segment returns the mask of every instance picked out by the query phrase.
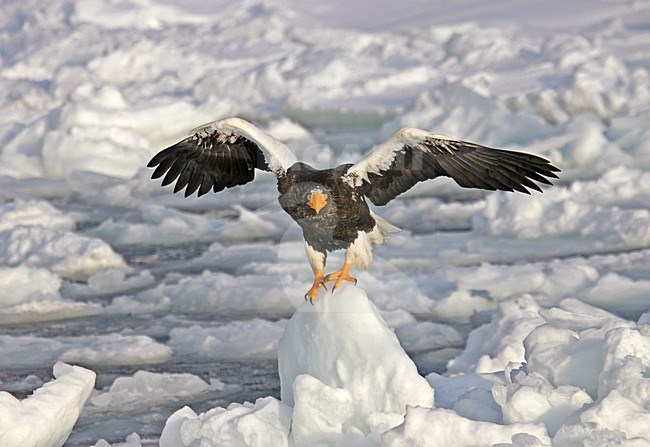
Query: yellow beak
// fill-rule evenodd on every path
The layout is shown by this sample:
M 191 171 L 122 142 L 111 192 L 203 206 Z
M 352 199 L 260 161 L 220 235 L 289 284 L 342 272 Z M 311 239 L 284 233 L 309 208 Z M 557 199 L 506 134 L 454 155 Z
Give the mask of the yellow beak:
M 316 192 L 310 195 L 309 198 L 308 205 L 318 213 L 319 213 L 322 208 L 326 206 L 327 202 L 327 197 L 324 193 Z

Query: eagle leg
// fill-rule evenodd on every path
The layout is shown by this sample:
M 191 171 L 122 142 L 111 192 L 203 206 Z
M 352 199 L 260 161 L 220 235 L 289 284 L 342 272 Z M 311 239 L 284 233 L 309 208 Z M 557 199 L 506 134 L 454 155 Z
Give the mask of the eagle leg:
M 313 283 L 311 287 L 305 295 L 305 300 L 307 300 L 313 305 L 317 298 L 320 286 L 323 286 L 326 290 L 325 282 L 323 274 L 323 270 L 324 269 L 320 268 L 316 270 Z
M 324 278 L 324 282 L 335 280 L 335 283 L 332 289 L 332 293 L 343 283 L 343 281 L 347 281 L 353 284 L 357 285 L 357 279 L 350 275 L 349 272 L 351 266 L 350 262 L 345 262 L 342 268 L 335 272 L 329 274 Z

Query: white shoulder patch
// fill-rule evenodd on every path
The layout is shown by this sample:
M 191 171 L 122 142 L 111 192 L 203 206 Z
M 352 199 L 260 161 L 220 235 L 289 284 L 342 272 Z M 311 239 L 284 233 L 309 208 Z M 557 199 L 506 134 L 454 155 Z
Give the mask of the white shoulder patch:
M 247 121 L 240 118 L 233 117 L 219 120 L 208 123 L 194 129 L 189 133 L 194 134 L 204 132 L 219 131 L 224 133 L 224 138 L 241 136 L 255 143 L 264 155 L 270 170 L 277 175 L 283 174 L 290 167 L 298 161 L 295 155 L 288 146 L 273 137 Z
M 367 155 L 361 160 L 349 168 L 346 174 L 341 178 L 351 186 L 360 186 L 365 178 L 367 181 L 369 173 L 378 173 L 389 169 L 394 161 L 397 154 L 405 150 L 405 146 L 418 147 L 425 151 L 423 144 L 428 140 L 456 141 L 455 139 L 416 128 L 402 127 L 393 134 L 383 143 L 377 146 Z

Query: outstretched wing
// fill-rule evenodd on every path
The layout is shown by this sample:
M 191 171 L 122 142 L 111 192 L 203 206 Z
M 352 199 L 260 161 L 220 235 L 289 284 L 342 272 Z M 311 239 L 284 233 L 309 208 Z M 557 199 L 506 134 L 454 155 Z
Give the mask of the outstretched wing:
M 155 169 L 152 175 L 153 180 L 164 175 L 162 186 L 175 182 L 174 193 L 186 188 L 185 198 L 198 190 L 198 197 L 212 190 L 216 192 L 253 181 L 256 169 L 273 172 L 277 176 L 282 176 L 290 166 L 297 161 L 295 154 L 283 143 L 275 139 L 250 123 L 240 118 L 228 118 L 201 126 L 191 131 L 189 137 L 176 144 L 165 149 L 154 156 L 147 166 Z
M 551 184 L 548 178 L 557 178 L 558 169 L 545 159 L 531 154 L 490 148 L 467 142 L 453 139 L 422 130 L 411 128 L 402 128 L 395 133 L 384 143 L 378 146 L 363 159 L 349 168 L 343 179 L 353 186 L 366 186 L 361 190 L 376 205 L 384 205 L 419 182 L 441 176 L 450 177 L 463 187 L 491 190 L 518 191 L 530 194 L 528 188 L 542 192 L 540 188 L 535 182 Z

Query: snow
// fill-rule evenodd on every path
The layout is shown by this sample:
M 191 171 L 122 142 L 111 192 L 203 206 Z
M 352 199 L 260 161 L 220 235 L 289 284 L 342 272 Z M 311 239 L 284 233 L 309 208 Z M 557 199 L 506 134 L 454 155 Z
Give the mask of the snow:
M 518 422 L 543 423 L 548 429 L 550 435 L 555 435 L 559 427 L 574 413 L 581 409 L 584 405 L 592 403 L 592 399 L 583 389 L 568 385 L 560 386 L 556 388 L 540 375 L 534 372 L 530 374 L 521 371 L 515 376 L 512 384 L 492 388 L 495 399 L 502 409 L 504 423 L 509 424 Z
M 142 447 L 141 440 L 140 436 L 137 433 L 133 433 L 127 436 L 124 443 L 113 444 L 113 447 Z M 111 447 L 110 443 L 103 439 L 101 439 L 92 447 Z
M 244 0 L 240 2 L 125 0 L 119 2 L 4 0 L 0 26 L 0 392 L 12 410 L 0 410 L 0 421 L 33 436 L 13 445 L 119 446 L 184 445 L 283 445 L 296 440 L 354 446 L 405 445 L 587 446 L 592 445 L 649 445 L 650 211 L 650 45 L 647 1 L 481 1 L 437 2 Z M 289 146 L 304 161 L 318 167 L 355 162 L 401 127 L 414 127 L 479 143 L 542 155 L 563 170 L 554 185 L 530 196 L 461 189 L 447 178 L 421 184 L 375 212 L 404 230 L 375 251 L 373 269 L 355 273 L 359 286 L 321 295 L 313 308 L 302 298 L 312 279 L 297 225 L 278 207 L 274 175 L 261 172 L 246 186 L 186 199 L 150 180 L 149 158 L 199 125 L 232 116 L 244 117 Z M 80 414 L 92 376 L 60 361 L 91 367 L 97 374 L 96 388 Z M 343 263 L 341 252 L 328 257 L 328 270 Z M 63 397 L 45 400 L 56 383 Z M 319 311 L 347 305 L 354 313 Z M 379 354 L 379 348 L 397 357 L 389 364 Z M 332 367 L 333 352 L 348 360 Z M 62 421 L 54 427 L 39 417 Z M 350 327 L 338 323 L 354 315 Z
M 272 358 L 276 358 L 278 341 L 282 335 L 285 321 L 271 322 L 260 319 L 255 319 L 247 321 L 237 321 L 215 328 L 202 328 L 198 326 L 194 326 L 187 328 L 175 328 L 171 331 L 169 344 L 175 351 L 195 356 L 202 359 L 207 358 L 223 359 Z
M 12 202 L 3 204 L 0 208 L 0 231 L 9 230 L 22 225 L 36 225 L 63 230 L 71 230 L 75 228 L 75 223 L 71 216 L 62 213 L 47 202 L 34 200 L 27 201 L 18 199 Z
M 522 238 L 538 238 L 542 236 L 565 237 L 577 234 L 586 239 L 593 239 L 595 244 L 606 244 L 611 247 L 621 243 L 628 247 L 646 247 L 650 239 L 650 231 L 645 224 L 650 217 L 647 209 L 621 209 L 619 203 L 611 207 L 603 208 L 602 203 L 612 203 L 610 196 L 612 190 L 620 189 L 617 198 L 624 198 L 629 194 L 626 190 L 636 183 L 639 187 L 631 196 L 640 200 L 647 200 L 647 186 L 650 182 L 650 176 L 633 170 L 618 169 L 613 172 L 607 172 L 599 181 L 579 182 L 574 183 L 571 189 L 559 189 L 549 191 L 533 204 L 517 196 L 502 197 L 496 194 L 489 198 L 484 212 L 478 215 L 475 222 L 477 229 L 482 229 L 491 235 L 502 235 L 506 234 Z
M 168 419 L 161 440 L 161 445 L 179 445 L 192 446 L 207 442 L 215 445 L 226 442 L 236 445 L 262 445 L 273 440 L 273 445 L 316 445 L 324 442 L 342 445 L 351 440 L 372 436 L 375 440 L 380 433 L 401 423 L 408 406 L 433 407 L 434 391 L 425 379 L 418 373 L 415 365 L 400 345 L 394 333 L 362 290 L 346 283 L 330 296 L 321 295 L 314 305 L 303 303 L 288 322 L 278 348 L 278 363 L 281 387 L 281 402 L 269 397 L 247 405 L 234 404 L 225 409 L 219 408 L 198 415 L 186 406 Z M 251 427 L 250 419 L 264 420 L 264 424 L 256 423 Z
M 548 445 L 550 441 L 544 427 L 540 424 L 531 424 L 515 423 L 508 425 L 503 425 L 464 418 L 449 410 L 430 410 L 416 407 L 407 409 L 405 421 L 402 425 L 382 435 L 382 445 L 389 446 L 412 445 L 427 445 L 436 446 L 453 445 L 465 447 L 480 445 L 496 445 L 523 438 L 528 443 L 534 442 Z
M 62 298 L 60 291 L 62 282 L 59 277 L 46 269 L 21 266 L 17 267 L 0 267 L 0 301 L 2 305 L 0 312 L 0 324 L 11 324 L 85 317 L 100 314 L 101 308 L 100 304 L 79 302 Z
M 278 365 L 280 376 L 282 402 L 294 407 L 293 434 L 295 442 L 308 444 L 321 442 L 342 429 L 359 431 L 367 434 L 390 420 L 399 419 L 407 405 L 432 407 L 434 392 L 401 347 L 397 338 L 361 289 L 346 284 L 330 296 L 322 296 L 313 308 L 307 302 L 297 309 L 286 328 L 278 350 Z
M 157 342 L 150 337 L 142 335 L 130 335 L 109 334 L 105 335 L 89 335 L 57 337 L 48 337 L 0 335 L 0 352 L 4 358 L 13 358 L 12 366 L 35 366 L 54 362 L 59 360 L 71 363 L 99 366 L 104 365 L 133 365 L 163 363 L 171 358 L 173 352 L 171 348 Z
M 55 379 L 43 385 L 31 396 L 21 401 L 6 392 L 0 392 L 0 441 L 7 446 L 44 447 L 59 447 L 64 444 L 93 388 L 96 376 L 95 372 L 79 367 L 59 362 L 54 365 L 53 374 Z
M 68 232 L 38 226 L 18 226 L 11 230 L 0 232 L 0 253 L 2 257 L 1 265 L 49 268 L 54 273 L 62 277 L 77 280 L 84 280 L 103 269 L 110 268 L 128 269 L 122 257 L 118 254 L 104 241 Z
M 181 398 L 224 388 L 224 384 L 214 378 L 211 383 L 207 383 L 197 376 L 185 373 L 175 374 L 156 373 L 140 370 L 130 377 L 118 377 L 107 390 L 93 395 L 90 400 L 90 404 L 97 407 L 106 407 L 111 406 L 119 408 L 128 405 L 141 404 L 142 400 L 148 400 L 154 402 L 158 402 L 171 399 L 176 400 Z
M 274 445 L 280 447 L 284 445 L 288 446 L 289 428 L 292 409 L 271 397 L 259 398 L 254 404 L 246 403 L 242 404 L 234 403 L 225 408 L 216 408 L 198 415 L 189 407 L 185 407 L 177 411 L 169 418 L 161 435 L 160 447 L 173 447 L 186 446 L 197 447 L 203 445 L 228 445 L 237 447 Z
M 568 299 L 547 310 L 540 310 L 530 298 L 502 304 L 492 323 L 484 325 L 470 336 L 465 353 L 474 350 L 486 352 L 476 363 L 451 362 L 449 369 L 464 367 L 478 370 L 448 378 L 434 374 L 425 381 L 399 343 L 394 333 L 362 290 L 347 283 L 333 294 L 321 293 L 315 305 L 302 304 L 286 326 L 278 351 L 282 401 L 269 397 L 252 404 L 236 404 L 199 414 L 186 407 L 178 411 L 168 419 L 160 445 L 217 445 L 226 441 L 238 445 L 259 445 L 261 436 L 272 435 L 276 445 L 405 445 L 547 445 L 583 445 L 605 439 L 648 439 L 647 411 L 649 378 L 643 376 L 650 359 L 650 333 L 643 327 L 576 300 Z M 510 361 L 502 366 L 495 362 L 501 357 L 509 357 Z M 252 433 L 249 419 L 264 419 L 252 424 L 258 431 Z M 495 374 L 485 374 L 484 369 L 495 369 Z
M 524 340 L 532 330 L 545 322 L 539 315 L 540 306 L 530 297 L 524 297 L 516 301 L 509 301 L 499 304 L 496 315 L 490 323 L 479 327 L 469 334 L 464 352 L 459 356 L 449 362 L 448 369 L 449 373 L 471 372 L 486 373 L 504 370 L 511 363 L 524 362 L 525 352 L 523 344 Z

